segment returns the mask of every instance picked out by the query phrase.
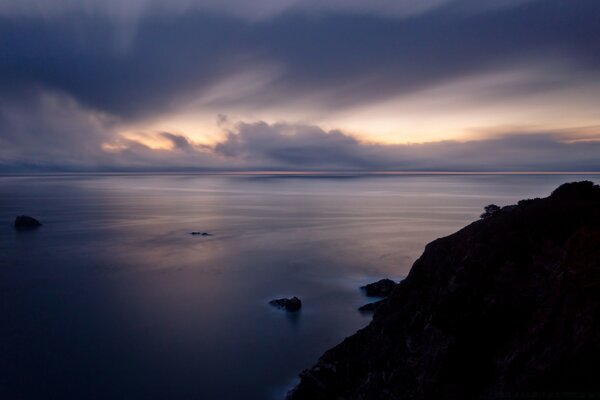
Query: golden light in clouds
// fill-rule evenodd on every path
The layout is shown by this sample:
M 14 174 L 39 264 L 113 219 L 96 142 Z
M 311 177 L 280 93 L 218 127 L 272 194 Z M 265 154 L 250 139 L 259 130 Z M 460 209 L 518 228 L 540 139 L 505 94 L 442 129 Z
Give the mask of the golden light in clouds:
M 583 86 L 534 91 L 527 86 L 533 71 L 518 71 L 489 74 L 457 81 L 371 105 L 356 107 L 325 120 L 320 124 L 329 128 L 338 128 L 376 142 L 391 143 L 419 143 L 446 140 L 474 140 L 488 138 L 491 132 L 505 132 L 534 131 L 541 132 L 600 125 L 600 111 L 597 106 L 597 94 L 600 90 L 600 83 L 589 83 Z M 527 87 L 529 91 L 523 92 L 522 87 Z
M 156 133 L 167 132 L 184 136 L 197 144 L 210 146 L 223 140 L 229 129 L 235 131 L 235 123 L 263 121 L 270 124 L 280 122 L 316 125 L 326 130 L 338 129 L 363 141 L 390 144 L 419 143 L 449 140 L 475 140 L 493 136 L 501 132 L 540 132 L 567 129 L 576 130 L 583 126 L 600 126 L 600 112 L 596 106 L 600 83 L 589 83 L 584 86 L 574 86 L 535 90 L 527 85 L 537 71 L 528 68 L 474 76 L 374 103 L 360 104 L 342 110 L 318 105 L 324 94 L 315 99 L 303 98 L 292 99 L 289 103 L 273 104 L 269 106 L 245 105 L 222 107 L 214 106 L 215 95 L 191 100 L 174 112 L 119 127 L 117 131 L 121 137 L 136 141 L 154 149 L 170 149 L 173 143 Z M 253 94 L 261 86 L 257 84 L 247 90 Z M 542 86 L 553 78 L 546 73 Z M 226 123 L 219 115 L 227 115 Z
M 172 141 L 160 134 L 162 132 L 154 131 L 138 131 L 136 132 L 120 131 L 116 133 L 116 140 L 102 144 L 102 150 L 109 152 L 116 152 L 128 149 L 131 142 L 137 143 L 147 147 L 152 150 L 173 150 L 175 147 Z

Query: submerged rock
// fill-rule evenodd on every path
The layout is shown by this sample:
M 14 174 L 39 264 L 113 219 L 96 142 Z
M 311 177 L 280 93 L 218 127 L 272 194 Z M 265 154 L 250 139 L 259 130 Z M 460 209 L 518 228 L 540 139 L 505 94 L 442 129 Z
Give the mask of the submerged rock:
M 376 309 L 371 323 L 324 354 L 314 367 L 301 373 L 301 382 L 287 397 L 292 400 L 361 399 L 495 399 L 502 397 L 538 398 L 543 397 L 567 398 L 572 392 L 583 396 L 600 394 L 600 380 L 597 373 L 600 356 L 600 187 L 588 181 L 560 186 L 549 198 L 530 200 L 494 213 L 493 217 L 479 220 L 451 235 L 428 244 L 408 275 Z
M 294 297 L 287 299 L 288 298 L 276 299 L 272 300 L 268 303 L 279 308 L 285 309 L 287 311 L 294 312 L 300 310 L 302 305 L 301 301 L 298 297 L 294 296 Z
M 42 226 L 42 225 L 38 220 L 34 218 L 29 216 L 22 215 L 16 217 L 14 223 L 14 227 L 17 228 L 36 228 Z
M 379 281 L 360 287 L 365 290 L 367 296 L 387 297 L 397 285 L 397 283 L 390 279 L 387 278 L 379 280 Z

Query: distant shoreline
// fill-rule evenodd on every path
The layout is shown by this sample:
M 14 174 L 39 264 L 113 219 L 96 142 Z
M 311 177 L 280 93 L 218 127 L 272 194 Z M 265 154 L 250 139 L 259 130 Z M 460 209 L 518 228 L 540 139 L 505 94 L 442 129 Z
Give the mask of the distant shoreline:
M 337 176 L 343 177 L 360 176 L 450 176 L 457 175 L 462 176 L 467 175 L 495 175 L 505 175 L 509 176 L 520 175 L 526 176 L 531 175 L 547 175 L 551 176 L 560 175 L 600 175 L 600 171 L 194 171 L 126 171 L 88 172 L 79 171 L 75 172 L 20 172 L 0 173 L 0 177 L 55 176 L 126 176 L 133 175 L 196 176 L 269 176 L 320 176 L 324 177 Z

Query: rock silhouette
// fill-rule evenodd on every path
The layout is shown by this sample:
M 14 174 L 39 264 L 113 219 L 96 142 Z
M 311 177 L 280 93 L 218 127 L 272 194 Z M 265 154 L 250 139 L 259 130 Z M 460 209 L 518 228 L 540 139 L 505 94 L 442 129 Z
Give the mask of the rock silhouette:
M 19 229 L 24 228 L 36 228 L 42 226 L 42 224 L 36 219 L 32 217 L 24 215 L 21 215 L 16 217 L 14 223 L 14 227 Z
M 373 283 L 371 283 L 361 287 L 361 289 L 364 289 L 367 296 L 371 296 L 384 297 L 388 296 L 397 285 L 393 280 L 386 278 Z
M 272 305 L 290 312 L 294 312 L 299 311 L 302 305 L 301 300 L 295 296 L 289 299 L 285 298 L 272 300 L 268 303 Z

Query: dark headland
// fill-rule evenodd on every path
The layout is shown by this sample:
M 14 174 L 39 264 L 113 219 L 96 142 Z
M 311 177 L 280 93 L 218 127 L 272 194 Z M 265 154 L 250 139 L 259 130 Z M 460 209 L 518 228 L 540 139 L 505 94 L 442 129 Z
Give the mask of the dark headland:
M 463 399 L 562 398 L 573 394 L 598 396 L 600 389 L 598 370 L 600 363 L 600 188 L 589 181 L 562 185 L 547 198 L 521 201 L 518 205 L 504 207 L 449 236 L 431 242 L 413 266 L 409 274 L 376 309 L 371 323 L 322 355 L 315 366 L 301 373 L 301 382 L 288 396 L 289 400 L 348 399 Z

